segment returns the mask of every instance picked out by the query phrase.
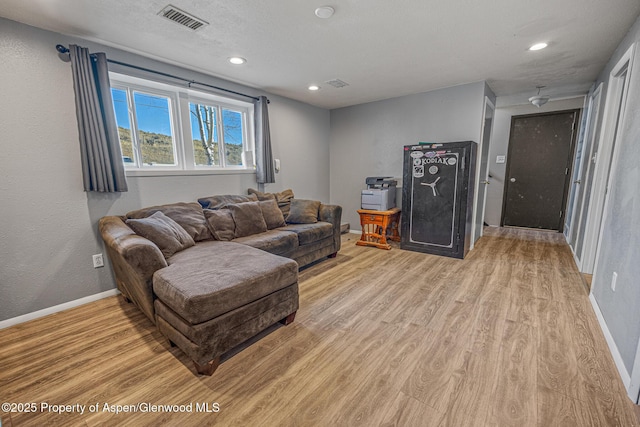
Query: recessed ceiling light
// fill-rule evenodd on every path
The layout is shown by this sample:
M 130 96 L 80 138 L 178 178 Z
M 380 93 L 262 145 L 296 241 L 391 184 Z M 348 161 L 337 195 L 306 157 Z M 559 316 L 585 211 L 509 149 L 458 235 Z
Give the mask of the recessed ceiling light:
M 308 88 L 308 90 L 313 91 L 317 91 L 321 88 L 317 85 L 310 85 Z
M 229 62 L 235 65 L 241 65 L 247 62 L 245 58 L 239 57 L 231 57 L 227 60 L 229 60 Z
M 543 43 L 538 43 L 533 45 L 528 49 L 531 51 L 535 51 L 543 49 L 547 47 L 548 45 L 547 43 L 541 42 Z
M 335 11 L 333 7 L 327 6 L 321 6 L 323 7 L 318 7 L 315 11 L 315 15 L 320 18 L 324 19 L 328 19 L 329 18 L 333 15 Z

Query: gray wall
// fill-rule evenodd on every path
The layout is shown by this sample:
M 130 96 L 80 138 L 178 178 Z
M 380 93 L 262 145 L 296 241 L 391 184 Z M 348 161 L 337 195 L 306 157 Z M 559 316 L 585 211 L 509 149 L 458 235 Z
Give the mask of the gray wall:
M 2 149 L 0 163 L 0 321 L 99 293 L 116 287 L 109 267 L 93 269 L 91 254 L 105 252 L 97 231 L 97 220 L 107 214 L 124 214 L 129 210 L 154 204 L 181 201 L 195 201 L 198 197 L 215 194 L 245 193 L 248 187 L 256 187 L 254 174 L 145 177 L 128 177 L 130 192 L 112 195 L 83 192 L 78 137 L 70 64 L 60 61 L 54 48 L 56 44 L 78 43 L 95 51 L 106 51 L 109 58 L 132 63 L 256 95 L 262 92 L 100 45 L 0 19 L 0 130 Z M 329 111 L 268 94 L 271 103 L 269 109 L 274 155 L 282 160 L 282 172 L 276 176 L 276 183 L 266 186 L 269 192 L 292 187 L 297 197 L 329 201 Z
M 489 156 L 489 172 L 491 177 L 489 181 L 485 214 L 485 223 L 494 226 L 500 226 L 503 199 L 504 183 L 506 171 L 506 162 L 502 164 L 496 163 L 496 157 L 500 155 L 507 156 L 511 122 L 512 116 L 576 109 L 582 109 L 585 98 L 581 97 L 565 100 L 551 101 L 539 108 L 530 104 L 507 106 L 501 105 L 502 97 L 497 97 L 497 104 L 495 113 L 493 133 L 492 133 Z
M 603 233 L 593 279 L 592 291 L 622 358 L 626 369 L 631 373 L 640 336 L 640 270 L 638 259 L 640 252 L 640 198 L 638 188 L 640 181 L 640 81 L 640 53 L 636 44 L 636 49 L 626 107 L 626 119 L 622 128 L 619 132 L 620 138 L 617 148 L 617 167 L 611 177 L 609 199 L 605 214 L 606 218 L 603 227 Z M 606 89 L 610 72 L 621 57 L 633 43 L 640 41 L 640 18 L 630 30 L 599 77 L 598 82 L 603 81 Z M 618 273 L 616 292 L 612 291 L 610 287 L 613 271 Z M 607 99 L 604 92 L 603 99 Z
M 403 168 L 403 146 L 423 142 L 445 142 L 470 140 L 478 142 L 480 137 L 485 90 L 484 81 L 428 92 L 332 110 L 331 115 L 330 164 L 331 202 L 343 206 L 343 222 L 349 222 L 354 230 L 361 229 L 357 211 L 360 207 L 360 191 L 366 188 L 365 178 L 369 176 L 392 176 L 397 178 L 400 191 Z

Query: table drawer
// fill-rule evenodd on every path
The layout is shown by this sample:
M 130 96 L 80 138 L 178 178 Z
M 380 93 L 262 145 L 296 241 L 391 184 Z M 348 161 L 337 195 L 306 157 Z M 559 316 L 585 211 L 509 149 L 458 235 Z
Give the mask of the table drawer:
M 382 226 L 384 221 L 384 217 L 382 215 L 368 214 L 361 214 L 361 223 L 366 224 L 371 224 L 380 225 Z

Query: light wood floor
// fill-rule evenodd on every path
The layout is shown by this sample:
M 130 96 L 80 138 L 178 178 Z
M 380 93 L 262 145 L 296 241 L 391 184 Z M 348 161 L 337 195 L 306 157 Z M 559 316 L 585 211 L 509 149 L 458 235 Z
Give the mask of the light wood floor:
M 198 377 L 180 349 L 172 348 L 136 308 L 113 297 L 0 331 L 0 402 L 99 405 L 99 412 L 86 414 L 0 413 L 3 426 L 82 425 L 285 426 L 637 426 L 632 403 L 627 398 L 570 253 L 560 234 L 523 230 L 490 229 L 464 261 L 393 249 L 389 251 L 355 246 L 357 235 L 346 235 L 339 256 L 303 270 L 300 275 L 301 306 L 294 324 L 277 328 L 224 362 L 212 377 Z M 183 405 L 193 404 L 193 413 L 112 413 L 103 411 L 105 405 L 133 405 L 139 403 Z M 219 403 L 219 413 L 196 412 L 196 403 Z

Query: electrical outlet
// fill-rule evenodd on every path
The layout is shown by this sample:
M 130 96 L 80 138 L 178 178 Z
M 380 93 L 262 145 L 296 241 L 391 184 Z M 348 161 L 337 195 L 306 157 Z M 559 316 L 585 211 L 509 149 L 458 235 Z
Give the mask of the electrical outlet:
M 617 272 L 614 272 L 612 276 L 611 284 L 611 288 L 615 293 L 616 288 L 617 276 Z
M 101 253 L 93 255 L 93 267 L 96 268 L 103 267 L 104 265 L 103 255 L 104 254 Z

